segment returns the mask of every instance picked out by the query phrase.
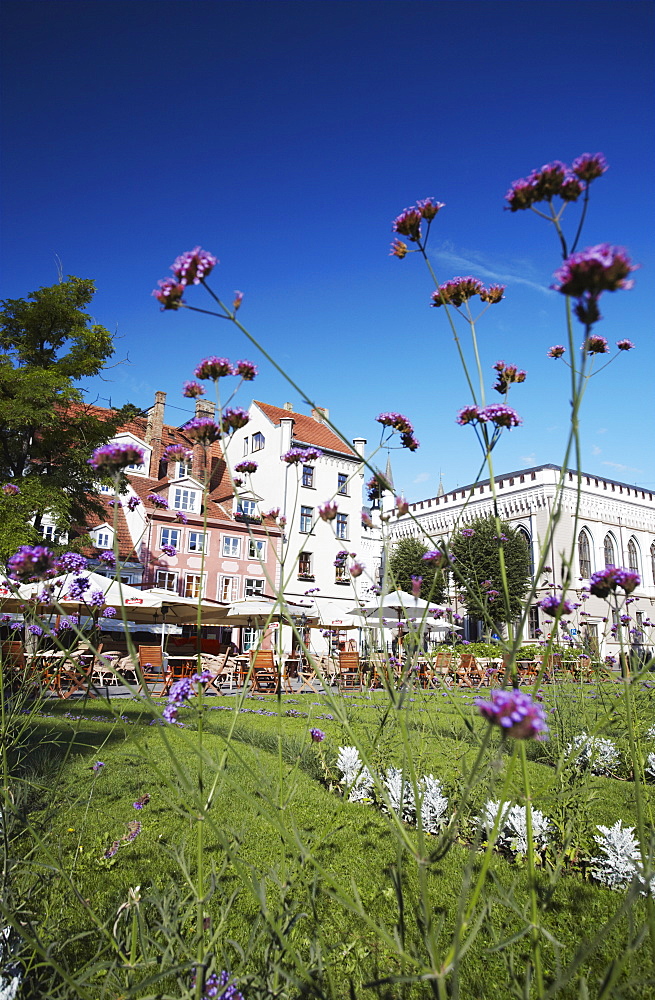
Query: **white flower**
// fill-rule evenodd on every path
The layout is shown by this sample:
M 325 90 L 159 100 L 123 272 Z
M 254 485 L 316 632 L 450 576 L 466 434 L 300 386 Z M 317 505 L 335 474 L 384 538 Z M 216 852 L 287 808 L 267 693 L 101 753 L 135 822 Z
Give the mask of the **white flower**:
M 641 856 L 638 842 L 634 835 L 634 827 L 622 827 L 622 821 L 618 820 L 612 827 L 597 825 L 600 835 L 593 835 L 595 840 L 604 856 L 592 859 L 591 872 L 597 880 L 604 883 L 612 888 L 619 888 L 630 882 L 637 872 L 637 867 L 641 860 Z
M 508 810 L 498 840 L 517 854 L 524 855 L 528 852 L 527 808 L 516 805 Z M 532 832 L 533 842 L 538 849 L 547 845 L 550 825 L 548 818 L 539 810 L 531 808 Z
M 423 777 L 419 783 L 419 791 L 421 802 L 420 812 L 423 829 L 429 833 L 437 833 L 446 821 L 446 812 L 448 805 L 448 799 L 443 795 L 440 781 L 430 774 Z
M 493 831 L 499 811 L 501 811 L 501 815 L 498 825 L 498 831 L 502 830 L 504 824 L 508 813 L 511 807 L 509 802 L 503 803 L 502 810 L 501 809 L 499 800 L 488 800 L 483 807 L 481 815 L 478 818 L 480 826 L 485 828 L 489 836 Z
M 389 767 L 385 773 L 383 780 L 388 793 L 389 801 L 392 810 L 399 815 L 404 822 L 414 822 L 416 810 L 411 782 L 403 779 L 402 771 L 394 767 Z
M 612 775 L 620 762 L 620 756 L 617 747 L 611 740 L 599 737 L 592 737 L 584 732 L 573 739 L 571 743 L 567 744 L 565 751 L 566 755 L 573 758 L 574 762 L 581 770 L 589 767 L 592 773 L 599 775 Z

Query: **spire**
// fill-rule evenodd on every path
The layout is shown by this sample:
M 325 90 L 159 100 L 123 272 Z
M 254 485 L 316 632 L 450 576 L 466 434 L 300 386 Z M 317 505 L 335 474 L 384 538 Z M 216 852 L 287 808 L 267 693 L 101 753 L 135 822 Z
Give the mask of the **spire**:
M 440 470 L 440 479 L 437 493 L 437 497 L 440 497 L 445 495 L 445 491 L 444 491 L 442 479 L 442 474 Z
M 386 480 L 393 491 L 394 486 L 393 475 L 391 465 L 390 455 L 388 453 L 387 457 L 387 461 L 385 473 L 384 475 Z

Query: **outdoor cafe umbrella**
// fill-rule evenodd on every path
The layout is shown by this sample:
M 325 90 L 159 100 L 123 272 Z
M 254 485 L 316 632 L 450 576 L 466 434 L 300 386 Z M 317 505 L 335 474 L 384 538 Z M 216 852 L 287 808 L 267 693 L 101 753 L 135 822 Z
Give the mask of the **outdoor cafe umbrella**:
M 205 598 L 197 598 L 183 597 L 174 592 L 159 588 L 152 588 L 139 592 L 162 600 L 160 613 L 167 624 L 196 624 L 199 604 L 201 611 L 201 625 L 223 625 L 228 628 L 233 623 L 228 623 L 226 617 L 230 606 Z
M 252 599 L 247 598 L 235 601 L 226 609 L 225 626 L 244 627 L 259 627 L 267 623 L 291 622 L 294 617 L 312 610 L 311 606 L 299 605 L 289 601 L 280 602 L 268 601 L 262 598 Z
M 136 623 L 145 622 L 152 623 L 161 613 L 162 601 L 160 597 L 154 596 L 108 577 L 89 571 L 77 573 L 69 573 L 50 580 L 24 585 L 20 588 L 21 593 L 26 599 L 34 601 L 39 613 L 50 612 L 54 603 L 65 613 L 89 614 L 94 610 L 94 606 L 88 603 L 92 593 L 99 591 L 103 594 L 105 605 L 115 608 L 118 617 L 124 608 L 127 619 Z M 88 585 L 81 593 L 74 581 L 84 578 L 88 580 Z M 47 586 L 52 595 L 48 601 L 38 601 Z

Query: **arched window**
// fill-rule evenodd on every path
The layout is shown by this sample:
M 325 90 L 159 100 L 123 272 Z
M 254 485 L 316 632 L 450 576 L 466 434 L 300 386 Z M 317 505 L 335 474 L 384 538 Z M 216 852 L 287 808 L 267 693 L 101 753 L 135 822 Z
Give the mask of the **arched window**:
M 617 566 L 616 560 L 614 542 L 611 535 L 609 534 L 605 536 L 604 543 L 604 556 L 605 566 Z
M 518 534 L 525 542 L 528 552 L 530 563 L 530 574 L 533 575 L 534 569 L 533 557 L 531 540 L 529 534 L 526 529 L 521 526 L 519 526 L 517 530 Z
M 587 580 L 591 575 L 591 557 L 589 541 L 587 533 L 583 529 L 578 536 L 578 553 L 580 576 Z
M 651 567 L 653 582 L 655 585 L 655 542 L 653 542 L 650 549 L 651 557 Z
M 628 567 L 631 572 L 639 573 L 639 559 L 637 546 L 633 538 L 631 538 L 628 543 L 627 551 L 628 559 Z

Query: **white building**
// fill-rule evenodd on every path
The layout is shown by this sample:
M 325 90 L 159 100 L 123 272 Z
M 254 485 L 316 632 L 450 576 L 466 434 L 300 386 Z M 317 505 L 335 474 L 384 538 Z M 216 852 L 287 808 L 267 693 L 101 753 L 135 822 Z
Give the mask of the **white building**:
M 254 400 L 249 409 L 249 424 L 233 433 L 227 456 L 233 471 L 243 461 L 257 462 L 257 471 L 243 477 L 243 484 L 239 489 L 239 510 L 246 516 L 278 508 L 285 534 L 281 567 L 281 586 L 285 597 L 293 601 L 315 602 L 324 622 L 336 621 L 355 605 L 360 583 L 349 572 L 353 557 L 342 567 L 335 567 L 334 562 L 338 552 L 345 550 L 360 557 L 362 529 L 361 525 L 364 439 L 356 437 L 351 445 L 340 438 L 327 423 L 329 412 L 322 408 L 313 409 L 310 415 L 294 412 L 290 402 L 280 407 Z M 289 465 L 282 457 L 292 449 L 319 449 L 320 455 Z M 329 501 L 337 503 L 337 513 L 332 521 L 320 519 L 319 507 Z M 315 649 L 321 646 L 317 633 L 311 637 Z
M 616 655 L 619 648 L 618 638 L 610 634 L 611 625 L 622 627 L 625 644 L 635 643 L 639 636 L 630 631 L 653 619 L 655 608 L 655 504 L 652 492 L 598 476 L 582 474 L 578 499 L 578 476 L 566 470 L 559 504 L 561 513 L 553 534 L 546 561 L 552 570 L 541 577 L 537 596 L 532 604 L 526 641 L 548 633 L 550 620 L 537 605 L 553 589 L 543 582 L 560 587 L 563 579 L 563 562 L 573 547 L 574 557 L 572 572 L 574 590 L 568 597 L 580 600 L 582 589 L 593 573 L 611 565 L 621 566 L 638 572 L 642 582 L 632 596 L 637 600 L 626 609 L 632 620 L 623 626 L 610 611 L 607 602 L 593 596 L 582 602 L 575 616 L 574 638 L 587 640 L 591 646 L 597 644 L 602 655 Z M 535 567 L 541 543 L 546 538 L 549 519 L 557 503 L 557 487 L 561 474 L 560 466 L 545 465 L 497 476 L 495 483 L 499 518 L 524 533 Z M 490 485 L 487 480 L 411 504 L 409 514 L 391 521 L 389 527 L 391 541 L 414 536 L 435 542 L 464 527 L 473 520 L 493 514 L 493 500 Z M 646 627 L 645 645 L 652 648 L 653 638 Z M 469 637 L 475 638 L 475 622 L 468 622 Z

